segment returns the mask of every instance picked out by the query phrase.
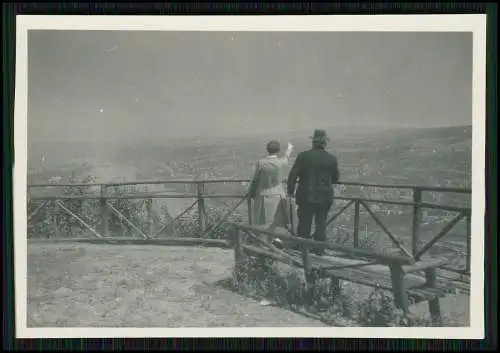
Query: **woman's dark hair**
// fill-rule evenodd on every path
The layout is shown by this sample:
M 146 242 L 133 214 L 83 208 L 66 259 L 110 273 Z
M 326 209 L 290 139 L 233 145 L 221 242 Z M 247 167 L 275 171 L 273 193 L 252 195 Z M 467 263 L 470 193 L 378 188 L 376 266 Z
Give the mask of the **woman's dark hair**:
M 266 148 L 268 153 L 271 154 L 275 154 L 279 152 L 280 152 L 280 144 L 278 141 L 274 140 L 269 142 L 268 141 Z

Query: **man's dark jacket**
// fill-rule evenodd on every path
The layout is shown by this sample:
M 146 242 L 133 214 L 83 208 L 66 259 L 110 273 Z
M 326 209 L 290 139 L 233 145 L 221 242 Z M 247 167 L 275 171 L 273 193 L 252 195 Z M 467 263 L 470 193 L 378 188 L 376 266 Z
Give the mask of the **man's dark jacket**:
M 322 204 L 327 205 L 333 202 L 334 193 L 332 183 L 339 181 L 339 174 L 337 158 L 333 155 L 321 148 L 313 148 L 309 150 L 299 153 L 289 174 L 287 184 L 287 191 L 289 195 L 293 195 L 298 178 L 298 184 L 297 191 L 295 195 L 297 205 L 312 204 Z

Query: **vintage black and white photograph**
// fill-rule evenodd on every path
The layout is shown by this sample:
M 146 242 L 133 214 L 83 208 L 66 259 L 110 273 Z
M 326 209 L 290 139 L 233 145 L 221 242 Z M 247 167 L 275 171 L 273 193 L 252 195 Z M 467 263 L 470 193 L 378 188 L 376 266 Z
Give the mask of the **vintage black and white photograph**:
M 142 18 L 145 28 L 138 30 L 139 18 L 127 21 L 127 15 L 108 23 L 105 16 L 58 16 L 24 17 L 18 20 L 16 83 L 15 256 L 16 260 L 17 330 L 26 337 L 107 335 L 107 330 L 118 336 L 165 335 L 165 327 L 180 335 L 213 335 L 292 336 L 377 337 L 483 337 L 483 317 L 485 17 L 464 15 L 461 20 L 408 16 L 374 20 L 371 28 L 369 16 L 334 16 L 304 19 L 218 17 L 199 22 L 192 18 Z

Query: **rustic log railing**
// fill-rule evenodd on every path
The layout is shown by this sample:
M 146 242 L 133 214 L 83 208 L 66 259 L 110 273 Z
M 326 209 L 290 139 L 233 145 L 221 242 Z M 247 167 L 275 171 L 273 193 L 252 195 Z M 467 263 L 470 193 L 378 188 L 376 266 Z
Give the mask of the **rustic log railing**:
M 232 231 L 231 237 L 234 247 L 235 266 L 233 276 L 234 285 L 238 288 L 244 288 L 244 277 L 249 257 L 257 258 L 261 262 L 270 259 L 303 269 L 307 292 L 306 300 L 312 303 L 315 293 L 317 279 L 327 277 L 332 280 L 334 292 L 340 288 L 340 280 L 393 291 L 395 305 L 405 313 L 409 313 L 410 299 L 415 303 L 427 301 L 433 322 L 439 326 L 442 322 L 439 299 L 447 295 L 452 290 L 453 286 L 436 280 L 436 270 L 446 260 L 442 258 L 437 258 L 425 260 L 415 260 L 412 255 L 386 254 L 379 254 L 370 250 L 347 247 L 341 245 L 324 243 L 271 231 L 258 227 L 254 227 L 236 223 L 231 223 Z M 286 241 L 284 248 L 280 249 L 270 242 L 265 240 L 266 237 L 276 237 Z M 331 250 L 330 256 L 318 257 L 310 253 L 314 249 Z M 344 261 L 343 255 L 349 255 L 366 260 L 354 264 Z M 425 281 L 413 275 L 417 272 L 425 272 Z M 292 249 L 297 249 L 297 244 L 301 255 Z M 262 246 L 254 246 L 255 242 Z
M 249 179 L 229 180 L 166 180 L 104 183 L 56 184 L 36 184 L 28 185 L 29 201 L 40 201 L 33 211 L 28 214 L 28 222 L 32 222 L 36 215 L 43 208 L 52 203 L 56 207 L 76 220 L 98 238 L 109 236 L 109 221 L 111 213 L 117 215 L 123 222 L 128 224 L 141 238 L 149 239 L 157 237 L 167 228 L 172 225 L 188 212 L 197 207 L 197 214 L 200 233 L 207 238 L 220 227 L 226 223 L 228 219 L 243 202 L 247 201 L 248 215 L 248 223 L 252 225 L 251 201 L 244 193 L 207 193 L 206 186 L 213 184 L 235 184 L 248 183 Z M 352 234 L 354 249 L 359 247 L 360 212 L 363 208 L 404 256 L 420 259 L 437 243 L 460 221 L 465 218 L 466 222 L 466 232 L 464 241 L 465 251 L 465 268 L 459 269 L 443 265 L 441 268 L 464 275 L 470 275 L 471 232 L 470 225 L 471 212 L 470 207 L 461 207 L 423 202 L 422 194 L 426 192 L 451 193 L 470 195 L 471 189 L 401 185 L 390 185 L 347 182 L 340 182 L 339 185 L 362 188 L 396 189 L 412 191 L 413 201 L 399 200 L 389 200 L 373 198 L 347 196 L 337 193 L 336 200 L 348 202 L 329 218 L 328 224 L 332 224 L 336 220 L 350 207 L 354 205 L 354 217 Z M 411 230 L 411 249 L 407 249 L 396 235 L 392 233 L 389 229 L 370 207 L 373 203 L 380 204 L 404 206 L 412 208 L 412 224 L 407 227 Z M 195 199 L 192 204 L 167 224 L 163 224 L 160 230 L 154 231 L 152 215 L 152 199 Z M 452 220 L 435 236 L 419 247 L 421 240 L 422 211 L 426 209 L 441 210 L 457 213 L 456 217 Z M 144 231 L 135 225 L 117 209 L 110 204 L 109 200 L 142 200 L 146 201 L 148 230 Z M 63 200 L 99 200 L 101 221 L 99 230 L 94 229 L 80 217 L 63 204 Z M 191 185 L 191 193 L 146 192 L 114 193 L 109 192 L 112 187 L 148 185 Z M 218 221 L 212 224 L 208 224 L 205 200 L 221 198 L 237 199 L 236 203 L 228 209 Z M 55 193 L 47 195 L 37 195 L 33 193 L 33 189 L 62 188 L 73 188 L 75 187 L 99 187 L 101 191 L 79 195 L 67 195 Z

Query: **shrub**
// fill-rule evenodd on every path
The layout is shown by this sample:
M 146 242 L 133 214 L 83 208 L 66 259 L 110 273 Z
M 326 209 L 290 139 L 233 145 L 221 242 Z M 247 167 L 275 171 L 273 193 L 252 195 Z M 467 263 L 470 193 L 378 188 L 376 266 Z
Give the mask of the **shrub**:
M 72 212 L 77 215 L 91 227 L 96 230 L 100 223 L 100 217 L 99 200 L 94 199 L 84 200 L 70 200 L 61 201 L 62 204 Z M 73 235 L 86 231 L 78 220 L 65 212 L 59 210 L 57 213 L 57 227 L 60 233 Z M 93 191 L 91 186 L 78 186 L 76 187 L 64 187 L 62 191 L 64 196 L 83 196 Z M 70 179 L 70 183 L 83 184 L 90 184 L 95 183 L 95 176 L 87 176 L 82 179 L 78 179 L 73 177 Z
M 36 215 L 28 230 L 30 236 L 36 235 L 46 237 L 64 235 L 76 236 L 82 233 L 83 227 L 79 221 L 60 208 L 55 201 L 50 200 Z M 60 201 L 64 207 L 79 217 L 87 224 L 95 229 L 99 225 L 100 219 L 99 200 L 79 200 L 65 199 Z M 72 186 L 60 188 L 62 196 L 82 196 L 89 193 L 91 186 Z M 89 176 L 82 179 L 70 178 L 69 182 L 77 184 L 90 184 L 95 181 L 95 177 Z M 28 212 L 37 207 L 39 203 L 35 203 L 29 197 L 28 202 Z
M 284 275 L 278 265 L 272 261 L 267 259 L 250 257 L 242 267 L 235 268 L 233 275 L 235 280 L 233 283 L 233 289 L 251 296 L 266 299 L 277 305 L 294 310 L 304 309 L 317 314 L 350 317 L 353 312 L 353 307 L 351 302 L 341 290 L 337 291 L 334 288 L 330 279 L 322 279 L 318 280 L 312 293 L 306 290 L 306 284 L 303 275 L 294 269 Z
M 234 279 L 232 285 L 234 289 L 249 296 L 268 300 L 274 304 L 286 308 L 294 310 L 302 309 L 319 316 L 323 321 L 335 323 L 342 317 L 349 319 L 355 324 L 371 327 L 423 327 L 432 326 L 430 319 L 426 317 L 422 318 L 411 314 L 404 314 L 402 310 L 395 307 L 392 297 L 379 289 L 373 290 L 367 301 L 357 302 L 345 294 L 342 288 L 338 289 L 334 287 L 330 278 L 323 278 L 316 281 L 313 293 L 307 293 L 305 281 L 299 270 L 293 270 L 285 275 L 272 261 L 249 257 L 242 267 L 235 268 L 233 273 Z
M 142 199 L 109 199 L 109 204 L 144 233 L 147 234 L 149 226 L 148 217 L 146 209 L 146 200 Z M 123 236 L 137 236 L 136 231 L 130 224 L 120 219 L 120 217 L 115 212 L 110 211 L 109 227 L 110 231 L 113 235 L 119 234 Z M 120 195 L 137 193 L 139 191 L 136 185 L 127 185 L 125 186 L 113 186 L 108 189 L 108 194 L 120 196 Z
M 226 225 L 222 225 L 210 232 L 211 227 L 217 224 L 224 217 L 228 209 L 220 206 L 205 206 L 207 218 L 206 224 L 209 226 L 206 233 L 202 234 L 199 222 L 199 216 L 197 210 L 192 210 L 176 221 L 175 228 L 179 236 L 192 237 L 207 237 L 213 239 L 225 239 L 229 233 Z M 245 216 L 236 212 L 231 215 L 230 220 L 236 222 L 244 222 Z
M 423 327 L 432 326 L 431 321 L 427 318 L 421 318 L 411 314 L 405 313 L 400 309 L 395 306 L 393 298 L 381 290 L 377 288 L 370 293 L 368 300 L 360 305 L 357 321 L 363 326 L 376 327 Z

